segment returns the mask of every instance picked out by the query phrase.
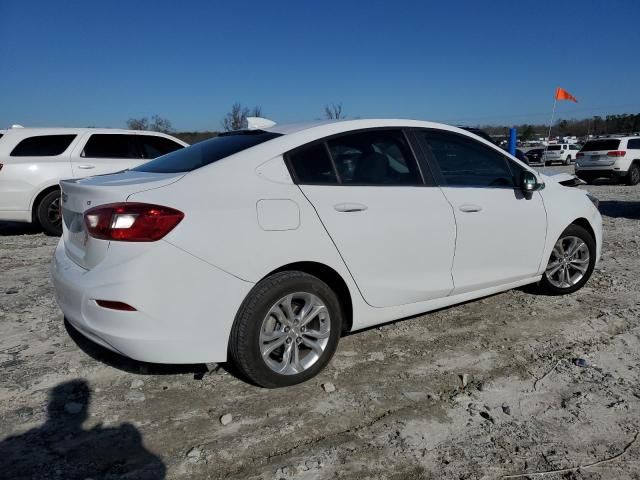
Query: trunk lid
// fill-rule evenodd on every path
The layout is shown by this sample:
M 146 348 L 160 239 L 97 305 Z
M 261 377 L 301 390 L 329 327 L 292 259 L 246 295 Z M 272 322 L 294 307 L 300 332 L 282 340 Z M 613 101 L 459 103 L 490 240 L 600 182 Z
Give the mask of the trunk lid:
M 160 188 L 175 182 L 184 176 L 184 173 L 167 174 L 129 171 L 80 179 L 62 180 L 60 184 L 61 188 L 61 208 L 63 223 L 63 240 L 67 256 L 78 265 L 86 269 L 91 269 L 100 263 L 104 258 L 109 247 L 110 241 L 96 239 L 88 235 L 84 220 L 84 212 L 93 207 L 110 203 L 127 201 L 130 195 L 146 190 Z
M 580 151 L 583 155 L 580 161 L 580 166 L 609 166 L 615 164 L 615 158 L 609 157 L 607 152 L 619 150 L 620 140 L 613 138 L 608 138 L 606 139 L 602 139 L 590 140 L 584 145 Z

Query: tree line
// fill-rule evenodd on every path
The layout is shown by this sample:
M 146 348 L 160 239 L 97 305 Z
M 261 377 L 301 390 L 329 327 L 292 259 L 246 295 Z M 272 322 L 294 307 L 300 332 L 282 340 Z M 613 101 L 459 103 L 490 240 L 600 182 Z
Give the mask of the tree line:
M 636 132 L 640 132 L 640 113 L 634 114 L 628 114 L 623 114 L 602 116 L 594 116 L 582 119 L 559 119 L 553 124 L 551 136 L 571 136 L 584 137 L 590 135 L 623 134 L 631 134 Z M 542 124 L 521 124 L 513 126 L 517 129 L 519 138 L 524 141 L 531 140 L 541 137 L 547 137 L 549 126 Z M 484 125 L 480 127 L 491 135 L 501 135 L 508 134 L 509 126 Z

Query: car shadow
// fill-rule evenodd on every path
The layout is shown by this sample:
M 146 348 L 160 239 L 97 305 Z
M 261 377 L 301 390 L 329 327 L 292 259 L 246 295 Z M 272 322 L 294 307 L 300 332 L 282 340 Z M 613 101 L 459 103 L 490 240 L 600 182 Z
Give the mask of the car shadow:
M 605 216 L 616 218 L 625 218 L 635 220 L 640 220 L 640 201 L 600 201 L 599 206 L 600 213 Z
M 0 221 L 0 236 L 28 235 L 32 235 L 42 233 L 42 230 L 36 225 L 28 223 L 14 222 Z
M 0 442 L 0 470 L 4 478 L 20 479 L 45 478 L 83 479 L 130 478 L 148 480 L 165 478 L 166 467 L 162 460 L 144 447 L 141 434 L 133 425 L 126 423 L 111 427 L 103 427 L 101 423 L 86 430 L 83 425 L 89 416 L 91 393 L 88 383 L 81 378 L 58 384 L 50 390 L 47 408 L 47 421 L 42 425 L 31 429 L 22 434 L 10 436 Z

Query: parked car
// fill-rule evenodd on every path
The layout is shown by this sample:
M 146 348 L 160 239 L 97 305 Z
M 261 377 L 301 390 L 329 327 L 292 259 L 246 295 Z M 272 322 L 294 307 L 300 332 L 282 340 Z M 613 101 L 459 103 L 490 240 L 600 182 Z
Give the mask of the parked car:
M 588 183 L 602 177 L 624 182 L 628 185 L 637 185 L 640 181 L 640 135 L 631 137 L 605 138 L 587 141 L 578 154 L 575 172 L 578 177 Z
M 527 163 L 532 166 L 541 166 L 545 164 L 543 160 L 544 148 L 536 148 L 526 151 L 525 155 L 528 161 Z
M 566 165 L 570 165 L 572 161 L 575 161 L 577 154 L 580 149 L 579 145 L 563 143 L 565 144 L 555 144 L 547 146 L 544 153 L 544 157 L 545 165 L 550 165 L 554 163 L 560 163 Z
M 232 362 L 246 378 L 266 388 L 292 385 L 313 377 L 331 360 L 342 332 L 357 330 L 533 283 L 551 294 L 568 294 L 583 287 L 600 256 L 602 241 L 601 217 L 587 191 L 565 187 L 462 129 L 435 123 L 407 120 L 351 120 L 267 127 L 227 133 L 117 174 L 62 181 L 63 235 L 53 256 L 52 275 L 58 302 L 70 326 L 102 346 L 141 361 L 164 363 Z
M 60 212 L 60 194 L 59 183 L 61 179 L 105 174 L 134 167 L 149 160 L 184 147 L 186 143 L 164 133 L 126 130 L 85 128 L 19 128 L 6 129 L 0 139 L 0 220 L 33 223 L 38 224 L 48 235 L 60 235 L 62 231 Z

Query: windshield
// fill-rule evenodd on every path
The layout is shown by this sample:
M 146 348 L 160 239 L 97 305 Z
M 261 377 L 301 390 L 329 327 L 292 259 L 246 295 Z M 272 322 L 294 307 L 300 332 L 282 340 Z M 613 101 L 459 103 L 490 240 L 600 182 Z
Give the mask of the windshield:
M 602 139 L 600 140 L 590 140 L 583 146 L 581 151 L 608 151 L 617 150 L 621 141 L 617 139 Z
M 192 171 L 277 137 L 282 134 L 256 130 L 242 131 L 226 132 L 216 137 L 170 153 L 132 169 L 136 171 L 155 173 L 175 173 Z

